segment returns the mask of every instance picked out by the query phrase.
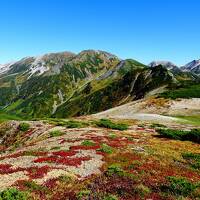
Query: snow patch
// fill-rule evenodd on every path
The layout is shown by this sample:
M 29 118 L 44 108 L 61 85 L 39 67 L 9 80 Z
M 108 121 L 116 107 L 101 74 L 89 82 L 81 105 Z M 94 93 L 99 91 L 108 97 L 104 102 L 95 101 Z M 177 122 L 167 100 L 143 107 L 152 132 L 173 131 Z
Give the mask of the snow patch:
M 47 67 L 43 59 L 43 56 L 37 56 L 39 57 L 35 57 L 35 59 L 33 63 L 32 63 L 30 68 L 29 71 L 30 69 L 30 74 L 28 78 L 28 79 L 34 75 L 34 74 L 41 75 L 45 72 L 49 70 L 49 67 Z
M 58 96 L 61 103 L 62 105 L 64 102 L 64 100 L 63 95 L 61 90 L 59 88 L 58 92 Z
M 14 63 L 15 62 L 4 64 L 2 64 L 4 65 L 0 64 L 0 74 L 2 74 L 8 71 L 9 71 L 9 70 Z

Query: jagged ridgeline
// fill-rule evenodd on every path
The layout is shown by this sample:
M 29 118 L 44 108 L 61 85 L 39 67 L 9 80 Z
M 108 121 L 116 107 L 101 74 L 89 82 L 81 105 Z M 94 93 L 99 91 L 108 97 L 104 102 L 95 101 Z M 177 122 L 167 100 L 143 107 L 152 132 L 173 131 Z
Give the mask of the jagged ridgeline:
M 87 50 L 78 54 L 74 54 L 69 52 L 49 54 L 42 56 L 25 58 L 17 62 L 5 66 L 3 71 L 0 71 L 0 105 L 2 110 L 6 112 L 24 117 L 63 117 L 76 116 L 94 113 L 100 111 L 137 99 L 141 98 L 149 92 L 162 86 L 169 86 L 169 84 L 176 83 L 177 80 L 170 71 L 160 65 L 152 67 L 148 67 L 134 60 L 122 60 L 112 54 L 102 51 Z

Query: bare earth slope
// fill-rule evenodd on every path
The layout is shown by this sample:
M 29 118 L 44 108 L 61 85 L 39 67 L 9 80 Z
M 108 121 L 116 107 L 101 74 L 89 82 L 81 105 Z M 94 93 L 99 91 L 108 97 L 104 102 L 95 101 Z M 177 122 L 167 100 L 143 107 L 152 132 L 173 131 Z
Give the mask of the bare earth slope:
M 135 119 L 140 120 L 155 121 L 160 122 L 164 121 L 166 122 L 175 121 L 178 119 L 170 116 L 178 116 L 180 115 L 185 116 L 200 115 L 200 99 L 198 98 L 185 99 L 169 100 L 159 98 L 157 99 L 153 98 L 149 98 L 143 99 L 136 101 L 117 107 L 110 109 L 106 111 L 95 114 L 94 117 L 103 118 L 108 118 L 129 119 Z

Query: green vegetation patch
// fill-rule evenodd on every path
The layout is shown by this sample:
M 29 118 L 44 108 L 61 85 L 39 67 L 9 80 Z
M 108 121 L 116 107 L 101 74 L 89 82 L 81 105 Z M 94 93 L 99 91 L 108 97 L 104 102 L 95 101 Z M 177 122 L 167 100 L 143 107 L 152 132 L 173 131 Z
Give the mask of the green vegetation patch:
M 110 194 L 106 195 L 103 199 L 104 200 L 118 200 L 118 197 L 115 195 Z
M 171 177 L 167 177 L 168 182 L 169 183 L 161 187 L 161 190 L 165 192 L 170 193 L 177 196 L 182 196 L 187 197 L 192 195 L 195 191 L 197 189 L 200 187 L 200 185 L 198 184 L 193 183 L 184 178 L 180 177 L 176 177 L 170 176 Z
M 190 164 L 192 168 L 196 169 L 200 169 L 200 154 L 196 153 L 186 153 L 182 154 L 182 157 L 187 160 Z
M 101 144 L 101 148 L 98 149 L 98 151 L 102 151 L 100 152 L 111 154 L 113 152 L 113 148 L 106 144 Z
M 192 141 L 200 144 L 200 129 L 193 129 L 189 131 L 178 130 L 170 129 L 157 129 L 158 133 L 164 137 L 177 140 L 188 141 Z
M 18 129 L 19 127 L 19 130 L 24 132 L 29 130 L 30 126 L 30 124 L 28 123 L 22 122 L 24 123 L 20 123 Z
M 89 123 L 76 120 L 70 120 L 58 119 L 54 118 L 56 119 L 51 118 L 53 119 L 47 119 L 47 122 L 53 124 L 57 126 L 65 126 L 67 128 L 82 128 L 86 127 L 90 125 Z
M 112 120 L 106 119 L 100 119 L 97 123 L 96 121 L 96 125 L 100 127 L 108 128 L 113 129 L 120 130 L 124 131 L 122 130 L 126 130 L 128 129 L 128 125 L 126 124 L 117 123 L 110 121 Z
M 120 175 L 118 176 L 122 176 L 124 174 L 124 170 L 121 168 L 119 164 L 113 164 L 109 166 L 107 170 L 107 174 L 110 176 L 114 175 L 115 174 Z
M 43 186 L 39 185 L 33 181 L 24 181 L 23 185 L 31 192 L 34 191 L 40 191 L 45 190 L 48 189 Z
M 111 176 L 116 175 L 122 177 L 128 177 L 132 179 L 135 179 L 135 175 L 132 175 L 134 174 L 127 172 L 129 171 L 124 170 L 119 163 L 114 163 L 110 165 L 110 167 L 109 165 L 107 170 L 106 172 L 107 176 Z
M 116 134 L 112 133 L 111 133 L 108 135 L 110 139 L 113 139 L 117 138 Z
M 0 123 L 11 120 L 23 120 L 21 118 L 15 115 L 8 114 L 4 112 L 0 111 Z
M 93 141 L 89 140 L 84 140 L 81 144 L 85 146 L 94 146 L 95 144 Z
M 64 133 L 59 130 L 56 130 L 49 132 L 50 137 L 55 137 L 64 135 L 66 133 Z
M 166 128 L 168 126 L 162 125 L 164 124 L 152 123 L 150 126 L 150 128 Z
M 77 198 L 80 200 L 81 200 L 86 198 L 87 200 L 91 192 L 90 190 L 82 190 L 77 194 Z
M 89 124 L 85 122 L 78 121 L 72 120 L 70 120 L 66 122 L 65 126 L 68 128 L 83 128 L 88 126 Z
M 180 98 L 200 98 L 200 84 L 197 84 L 193 85 L 189 84 L 184 86 L 183 86 L 179 88 L 170 90 L 163 93 L 159 95 L 159 97 L 175 99 Z
M 20 191 L 14 188 L 10 188 L 10 189 L 5 190 L 0 193 L 0 200 L 28 200 L 28 196 L 27 193 Z
M 177 116 L 178 119 L 183 119 L 182 123 L 185 124 L 187 124 L 198 125 L 196 126 L 200 125 L 200 116 Z
M 146 186 L 142 184 L 138 184 L 140 185 L 136 185 L 135 189 L 135 193 L 139 195 L 142 199 L 146 198 L 144 197 L 151 193 L 151 189 Z

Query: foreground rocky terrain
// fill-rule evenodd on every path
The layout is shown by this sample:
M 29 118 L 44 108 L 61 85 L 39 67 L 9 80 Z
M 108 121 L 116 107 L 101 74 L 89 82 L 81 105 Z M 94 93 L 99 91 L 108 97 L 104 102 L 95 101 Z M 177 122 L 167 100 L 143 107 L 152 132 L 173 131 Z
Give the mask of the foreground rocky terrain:
M 109 200 L 124 199 L 196 199 L 200 198 L 200 169 L 198 163 L 200 152 L 198 141 L 183 141 L 165 138 L 159 134 L 158 129 L 175 130 L 183 130 L 187 131 L 199 128 L 199 126 L 180 123 L 176 121 L 164 122 L 161 124 L 149 122 L 148 121 L 105 119 L 98 120 L 92 116 L 88 116 L 70 120 L 63 120 L 51 119 L 40 121 L 10 121 L 2 123 L 0 129 L 1 144 L 0 163 L 0 184 L 1 196 L 14 193 L 15 199 L 102 199 Z

